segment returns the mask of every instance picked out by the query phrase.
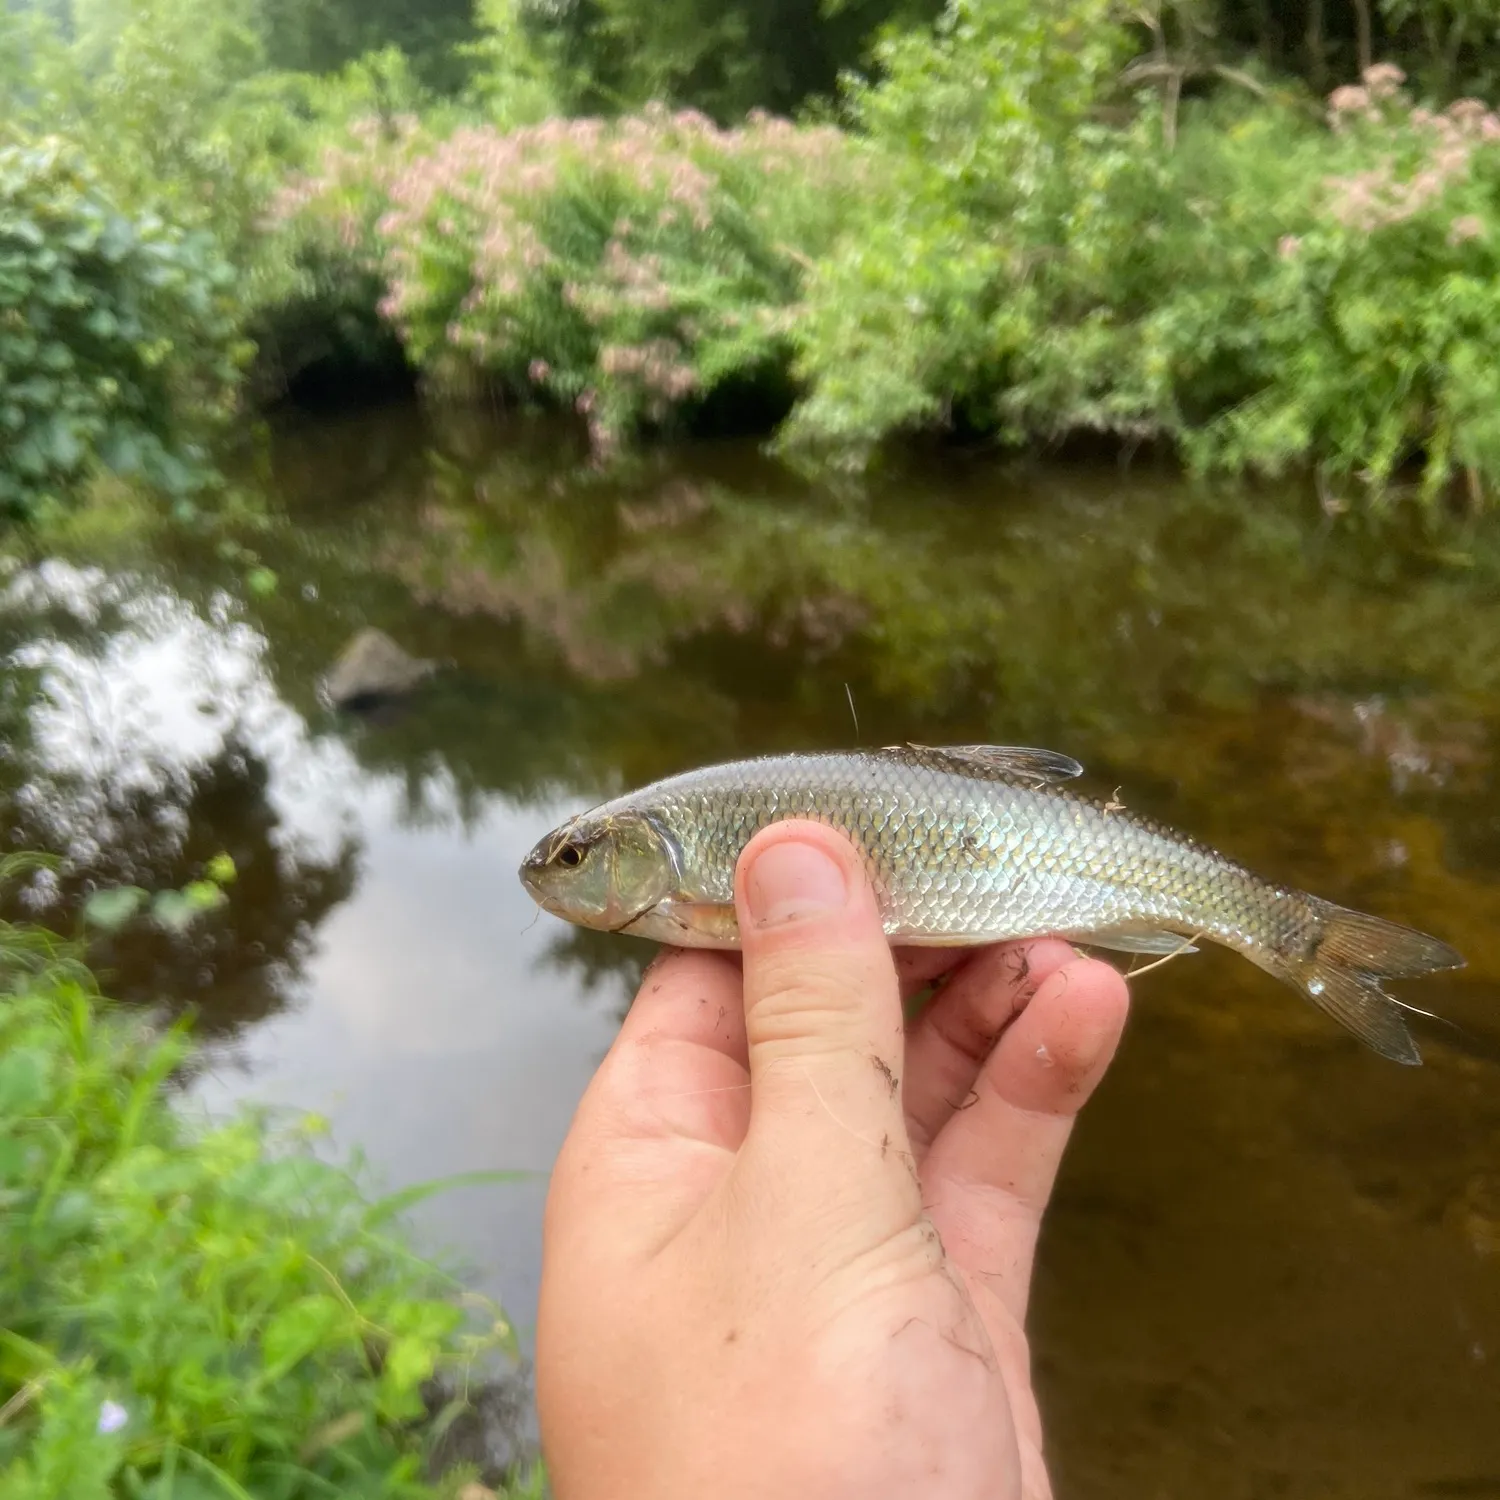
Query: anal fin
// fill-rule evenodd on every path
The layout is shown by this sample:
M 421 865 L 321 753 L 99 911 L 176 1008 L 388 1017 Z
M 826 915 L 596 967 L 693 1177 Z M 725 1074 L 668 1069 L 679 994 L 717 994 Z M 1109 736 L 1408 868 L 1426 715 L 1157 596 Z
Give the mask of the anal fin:
M 1135 954 L 1160 955 L 1187 954 L 1197 952 L 1198 948 L 1174 932 L 1145 927 L 1118 926 L 1112 928 L 1083 932 L 1074 931 L 1064 934 L 1069 942 Z

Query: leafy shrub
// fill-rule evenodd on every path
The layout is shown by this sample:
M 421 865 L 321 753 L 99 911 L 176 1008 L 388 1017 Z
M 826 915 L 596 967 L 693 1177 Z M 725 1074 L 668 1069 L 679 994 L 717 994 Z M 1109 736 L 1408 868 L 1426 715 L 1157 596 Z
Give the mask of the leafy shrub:
M 539 123 L 549 116 L 565 113 L 564 102 L 586 91 L 588 83 L 565 59 L 557 37 L 540 29 L 538 8 L 519 0 L 476 0 L 473 13 L 478 35 L 458 50 L 468 67 L 465 101 L 488 124 L 508 129 Z
M 371 1204 L 348 1175 L 312 1155 L 308 1127 L 280 1132 L 250 1113 L 216 1129 L 193 1130 L 167 1104 L 168 1081 L 191 1054 L 180 1029 L 161 1036 L 101 1000 L 77 958 L 35 930 L 0 928 L 0 1239 L 0 1496 L 7 1500 L 103 1500 L 231 1495 L 297 1500 L 328 1495 L 429 1497 L 422 1475 L 426 1446 L 442 1434 L 424 1398 L 434 1377 L 462 1375 L 509 1340 L 503 1323 L 471 1333 L 449 1282 L 409 1250 L 390 1225 L 411 1194 Z
M 813 388 L 785 435 L 789 445 L 839 450 L 859 458 L 887 433 L 955 417 L 995 428 L 994 396 L 1017 377 L 1016 367 L 1054 312 L 1046 286 L 1073 241 L 1071 219 L 1099 170 L 1098 149 L 1107 132 L 1091 120 L 1092 110 L 1128 47 L 1107 0 L 955 0 L 935 30 L 890 37 L 878 52 L 882 82 L 852 87 L 850 105 L 855 121 L 876 145 L 871 192 L 833 251 L 814 269 L 796 328 L 799 372 Z
M 806 267 L 837 231 L 843 199 L 857 178 L 858 156 L 839 132 L 757 117 L 738 130 L 721 130 L 701 115 L 653 108 L 613 123 L 557 120 L 511 132 L 466 126 L 414 157 L 390 180 L 390 156 L 366 133 L 368 170 L 347 172 L 348 156 L 326 158 L 321 176 L 290 184 L 280 212 L 334 214 L 349 243 L 358 243 L 368 221 L 368 188 L 388 186 L 389 208 L 374 225 L 389 284 L 381 309 L 400 331 L 412 361 L 438 375 L 477 368 L 519 392 L 576 406 L 588 416 L 598 446 L 605 451 L 642 428 L 668 425 L 731 381 L 768 379 L 789 363 L 789 325 Z
M 245 278 L 247 329 L 259 348 L 253 385 L 261 396 L 280 395 L 307 367 L 328 359 L 350 370 L 379 371 L 402 361 L 401 343 L 377 311 L 385 289 L 384 259 L 376 225 L 388 206 L 392 184 L 432 136 L 419 123 L 416 107 L 425 101 L 399 54 L 387 53 L 360 60 L 335 79 L 320 80 L 297 101 L 308 117 L 305 170 L 284 179 L 265 207 L 260 224 L 260 239 Z
M 79 154 L 56 141 L 0 149 L 0 513 L 19 518 L 72 496 L 98 465 L 150 483 L 181 499 L 197 493 L 210 478 L 203 451 L 194 439 L 229 410 L 244 351 L 236 343 L 231 273 L 207 235 L 181 232 L 151 215 L 126 216 L 112 204 Z
M 378 51 L 399 50 L 434 82 L 448 81 L 454 70 L 449 53 L 474 33 L 472 0 L 317 0 L 259 0 L 260 24 L 273 65 L 281 68 L 312 73 L 333 73 L 358 56 Z
M 300 122 L 267 85 L 258 0 L 228 0 L 209 6 L 198 0 L 113 0 L 80 8 L 75 25 L 35 35 L 31 86 L 20 118 L 34 133 L 58 134 L 79 146 L 93 163 L 105 189 L 127 214 L 153 212 L 183 227 L 210 229 L 229 260 L 243 263 L 259 212 L 296 148 Z
M 1119 66 L 1130 50 L 1103 0 L 957 0 L 936 32 L 887 42 L 882 82 L 852 91 L 856 119 L 872 139 L 871 185 L 837 245 L 812 269 L 795 331 L 798 371 L 810 390 L 782 434 L 783 445 L 859 464 L 891 433 L 941 424 L 1031 443 L 1087 431 L 1176 444 L 1195 469 L 1268 473 L 1317 466 L 1331 507 L 1347 504 L 1346 487 L 1377 498 L 1413 465 L 1430 504 L 1461 475 L 1475 501 L 1500 480 L 1500 394 L 1487 335 L 1500 311 L 1500 117 L 1477 100 L 1460 100 L 1439 113 L 1411 106 L 1398 69 L 1384 64 L 1331 96 L 1325 121 L 1296 93 L 1276 96 L 1250 79 L 1239 97 L 1183 106 L 1153 90 L 1131 94 Z
M 1493 361 L 1494 329 L 1500 316 L 1500 116 L 1477 100 L 1459 100 L 1440 113 L 1412 106 L 1401 91 L 1399 70 L 1377 64 L 1364 85 L 1341 88 L 1329 100 L 1335 136 L 1320 156 L 1334 170 L 1321 178 L 1305 229 L 1285 232 L 1260 272 L 1255 319 L 1259 336 L 1247 362 L 1245 397 L 1189 438 L 1189 452 L 1203 464 L 1274 471 L 1315 458 L 1333 483 L 1354 479 L 1378 494 L 1407 462 L 1422 464 L 1422 495 L 1431 502 L 1462 472 L 1474 501 L 1500 481 L 1500 372 Z
M 570 102 L 597 108 L 603 104 L 634 109 L 658 97 L 704 110 L 723 123 L 739 119 L 755 106 L 790 113 L 812 96 L 833 94 L 841 69 L 863 63 L 869 42 L 883 25 L 931 19 L 941 0 L 589 0 L 585 3 L 526 2 L 524 8 L 527 29 L 543 46 L 569 60 L 580 86 L 570 93 Z

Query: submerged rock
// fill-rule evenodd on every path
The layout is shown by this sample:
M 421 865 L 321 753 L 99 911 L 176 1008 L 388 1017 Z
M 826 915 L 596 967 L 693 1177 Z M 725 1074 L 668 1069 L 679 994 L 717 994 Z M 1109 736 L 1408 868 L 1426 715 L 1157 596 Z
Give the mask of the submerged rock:
M 367 628 L 359 631 L 350 641 L 334 665 L 323 678 L 321 687 L 324 697 L 333 707 L 356 710 L 373 707 L 410 693 L 437 669 L 434 662 L 413 657 L 379 629 Z

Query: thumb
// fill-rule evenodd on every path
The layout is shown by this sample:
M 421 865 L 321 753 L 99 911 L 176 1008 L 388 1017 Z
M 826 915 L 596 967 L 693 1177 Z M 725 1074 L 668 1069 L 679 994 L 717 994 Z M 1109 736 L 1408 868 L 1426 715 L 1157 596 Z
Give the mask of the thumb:
M 751 1085 L 750 1139 L 795 1136 L 794 1156 L 765 1140 L 781 1160 L 826 1165 L 830 1151 L 841 1162 L 852 1151 L 868 1159 L 872 1149 L 905 1176 L 899 1162 L 908 1149 L 901 1098 L 900 1073 L 904 1056 L 904 1028 L 897 976 L 876 897 L 857 849 L 840 833 L 814 822 L 787 820 L 762 831 L 748 845 L 737 868 L 736 901 L 743 955 L 743 990 Z

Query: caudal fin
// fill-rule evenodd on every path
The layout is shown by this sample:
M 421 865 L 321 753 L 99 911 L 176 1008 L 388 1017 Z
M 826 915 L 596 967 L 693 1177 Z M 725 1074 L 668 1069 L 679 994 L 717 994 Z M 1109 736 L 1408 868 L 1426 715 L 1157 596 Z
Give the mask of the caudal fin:
M 1286 977 L 1320 1007 L 1382 1056 L 1403 1064 L 1420 1065 L 1422 1057 L 1402 1016 L 1404 1010 L 1416 1010 L 1384 993 L 1381 982 L 1394 978 L 1407 978 L 1463 966 L 1466 960 L 1448 944 L 1419 931 L 1309 896 L 1320 925 L 1320 936 L 1310 957 L 1284 960 Z

